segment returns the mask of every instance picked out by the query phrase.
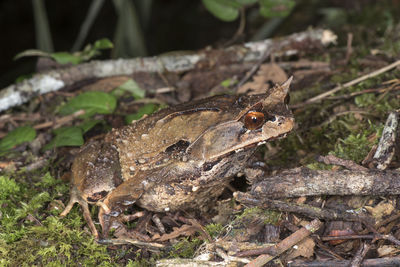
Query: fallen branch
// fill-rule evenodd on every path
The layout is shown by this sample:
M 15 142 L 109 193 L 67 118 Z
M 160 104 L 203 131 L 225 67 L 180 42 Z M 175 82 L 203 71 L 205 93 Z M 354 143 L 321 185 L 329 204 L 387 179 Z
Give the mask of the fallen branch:
M 257 177 L 258 182 L 253 184 L 251 190 L 251 194 L 260 199 L 267 198 L 272 199 L 305 196 L 336 195 L 344 196 L 345 195 L 400 195 L 400 172 L 396 171 L 362 171 L 342 170 L 338 171 L 318 170 L 313 170 L 303 167 L 287 170 L 273 176 L 265 177 Z
M 288 267 L 327 267 L 325 266 L 336 267 L 349 266 L 350 262 L 349 260 L 325 260 L 327 261 L 322 261 L 302 262 L 304 261 L 292 262 L 288 263 Z M 399 266 L 400 264 L 400 257 L 389 257 L 385 258 L 367 259 L 363 261 L 361 266 L 366 267 L 370 267 L 393 266 Z
M 197 68 L 210 68 L 215 65 L 215 62 L 222 62 L 227 65 L 235 63 L 251 62 L 258 61 L 264 54 L 266 50 L 272 49 L 275 55 L 279 56 L 284 55 L 291 55 L 299 53 L 299 48 L 304 51 L 322 47 L 332 43 L 336 41 L 336 37 L 330 30 L 310 30 L 281 38 L 269 39 L 257 42 L 252 42 L 239 46 L 234 46 L 221 50 L 202 50 L 197 53 L 186 55 L 171 55 L 155 57 L 98 61 L 94 61 L 66 68 L 48 71 L 36 74 L 31 78 L 5 88 L 0 91 L 0 111 L 19 105 L 26 102 L 33 97 L 42 94 L 58 90 L 62 88 L 84 80 L 124 75 L 128 76 L 138 72 L 155 73 L 159 73 L 170 72 L 179 73 Z M 278 46 L 280 49 L 273 49 Z
M 243 204 L 260 207 L 264 209 L 278 210 L 278 211 L 295 213 L 312 218 L 317 218 L 327 220 L 335 220 L 352 221 L 361 222 L 369 224 L 373 224 L 372 218 L 363 215 L 359 215 L 343 211 L 330 209 L 326 208 L 320 208 L 304 204 L 298 204 L 281 201 L 277 200 L 273 200 L 264 198 L 262 200 L 255 198 L 249 194 L 239 192 L 235 192 L 234 195 L 235 199 Z

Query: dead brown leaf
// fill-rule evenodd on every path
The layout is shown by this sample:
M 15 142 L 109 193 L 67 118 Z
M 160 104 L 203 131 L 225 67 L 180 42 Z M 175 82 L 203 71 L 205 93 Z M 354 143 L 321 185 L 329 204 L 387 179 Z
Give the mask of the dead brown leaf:
M 298 243 L 295 247 L 290 253 L 287 258 L 289 260 L 293 259 L 300 256 L 307 258 L 309 258 L 313 256 L 314 252 L 315 243 L 313 239 L 311 238 L 305 238 L 304 240 Z
M 371 213 L 374 218 L 378 221 L 378 220 L 382 219 L 383 216 L 386 216 L 391 214 L 395 208 L 394 204 L 392 200 L 387 200 L 389 201 L 383 201 L 374 207 L 369 206 L 365 206 L 365 209 L 370 213 Z
M 105 78 L 97 81 L 93 83 L 82 87 L 81 90 L 84 91 L 98 91 L 109 92 L 128 81 L 131 78 L 127 76 L 114 76 L 116 77 Z
M 377 250 L 379 257 L 392 256 L 400 252 L 399 248 L 393 245 L 385 245 L 383 246 L 378 248 Z
M 270 63 L 268 64 L 262 64 L 259 69 L 255 76 L 254 76 L 252 81 L 246 83 L 237 90 L 237 94 L 243 93 L 252 94 L 256 94 L 265 93 L 268 88 L 270 87 L 269 82 L 272 82 L 272 86 L 275 83 L 282 83 L 286 81 L 288 77 L 282 68 L 278 65 L 274 63 Z
M 157 235 L 153 236 L 153 240 L 162 242 L 165 241 L 182 236 L 190 236 L 194 234 L 198 229 L 198 227 L 191 225 L 190 225 L 185 224 L 180 227 L 174 227 L 172 232 L 167 234 L 164 234 L 160 236 Z

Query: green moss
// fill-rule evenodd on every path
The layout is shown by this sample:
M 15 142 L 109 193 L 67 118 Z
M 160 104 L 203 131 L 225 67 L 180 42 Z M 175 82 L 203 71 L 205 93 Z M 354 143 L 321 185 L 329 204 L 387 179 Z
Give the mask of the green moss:
M 61 194 L 68 190 L 68 186 L 47 173 L 43 175 L 36 175 L 20 173 L 14 178 L 0 175 L 0 211 L 2 217 L 0 221 L 0 266 L 21 266 L 44 265 L 48 266 L 73 265 L 97 265 L 106 266 L 112 263 L 105 246 L 99 245 L 95 242 L 90 234 L 81 230 L 84 224 L 81 215 L 73 210 L 65 220 L 58 217 L 60 210 L 51 210 L 52 204 Z
M 251 207 L 253 208 L 246 208 L 241 215 L 237 216 L 236 220 L 235 218 L 235 223 L 242 223 L 257 219 L 258 220 L 262 220 L 263 224 L 268 224 L 277 225 L 281 217 L 281 213 L 276 211 L 270 210 L 264 210 L 260 208 L 256 207 Z
M 223 230 L 223 226 L 220 224 L 216 224 L 212 223 L 205 226 L 206 230 L 210 235 L 213 239 L 214 238 L 220 235 L 220 234 Z
M 8 177 L 4 176 L 0 176 L 0 206 L 4 204 L 8 200 L 10 200 L 11 196 L 17 195 L 20 191 L 20 188 L 16 182 Z
M 173 258 L 193 258 L 196 250 L 203 242 L 203 241 L 197 238 L 191 238 L 185 237 L 180 240 L 180 241 L 173 245 L 173 249 L 170 251 L 169 256 Z

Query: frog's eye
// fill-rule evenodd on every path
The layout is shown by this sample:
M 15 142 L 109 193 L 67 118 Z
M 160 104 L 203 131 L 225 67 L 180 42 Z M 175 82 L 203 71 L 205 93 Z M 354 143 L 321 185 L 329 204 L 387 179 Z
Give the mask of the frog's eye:
M 264 115 L 262 112 L 258 112 L 253 111 L 246 113 L 244 120 L 245 127 L 250 130 L 254 130 L 260 127 L 264 122 Z

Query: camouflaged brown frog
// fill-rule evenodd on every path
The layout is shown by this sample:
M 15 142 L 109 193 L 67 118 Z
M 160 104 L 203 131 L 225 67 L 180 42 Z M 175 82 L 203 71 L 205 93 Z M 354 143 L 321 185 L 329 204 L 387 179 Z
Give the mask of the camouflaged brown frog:
M 67 215 L 76 201 L 81 205 L 85 219 L 97 239 L 98 233 L 89 212 L 88 203 L 99 206 L 99 220 L 104 235 L 108 233 L 111 219 L 117 220 L 127 207 L 133 203 L 147 210 L 158 212 L 197 209 L 216 199 L 233 178 L 243 167 L 258 145 L 283 136 L 292 130 L 294 123 L 294 118 L 286 103 L 287 96 L 292 77 L 284 83 L 269 89 L 265 94 L 236 96 L 232 95 L 215 96 L 167 108 L 122 128 L 112 130 L 103 140 L 90 142 L 83 146 L 73 162 L 72 168 L 71 197 L 67 206 L 61 215 Z

